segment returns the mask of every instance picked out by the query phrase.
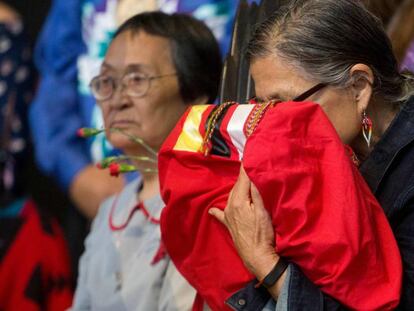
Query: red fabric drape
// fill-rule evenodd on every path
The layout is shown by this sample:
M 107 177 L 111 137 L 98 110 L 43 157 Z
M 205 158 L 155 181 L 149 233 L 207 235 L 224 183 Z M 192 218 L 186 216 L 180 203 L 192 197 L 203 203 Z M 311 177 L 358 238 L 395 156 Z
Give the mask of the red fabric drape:
M 279 104 L 267 111 L 255 132 L 247 140 L 243 155 L 243 165 L 250 179 L 257 187 L 271 216 L 275 232 L 277 253 L 300 267 L 307 277 L 324 291 L 351 309 L 362 310 L 384 310 L 394 308 L 399 302 L 402 270 L 398 248 L 385 215 L 351 160 L 348 153 L 330 122 L 317 104 L 288 102 Z M 176 146 L 178 138 L 186 129 L 184 125 L 192 108 L 190 108 L 161 148 L 159 159 L 159 167 L 162 196 L 166 205 L 161 218 L 162 237 L 168 252 L 179 270 L 195 288 L 213 310 L 230 310 L 223 302 L 253 278 L 239 258 L 227 230 L 206 212 L 213 206 L 224 209 L 230 191 L 238 176 L 240 163 L 235 157 L 205 156 L 200 152 L 177 150 Z M 200 134 L 202 137 L 204 125 L 200 123 Z M 222 124 L 220 131 L 226 131 L 226 124 Z M 227 114 L 233 114 L 235 109 L 228 109 Z M 228 146 L 233 143 L 227 138 Z

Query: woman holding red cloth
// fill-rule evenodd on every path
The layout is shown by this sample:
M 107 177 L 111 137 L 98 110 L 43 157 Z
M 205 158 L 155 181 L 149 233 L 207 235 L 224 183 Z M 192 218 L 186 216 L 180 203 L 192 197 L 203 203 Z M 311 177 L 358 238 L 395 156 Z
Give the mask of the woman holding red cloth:
M 235 310 L 260 310 L 271 302 L 264 288 L 253 288 L 258 281 L 247 282 L 256 277 L 278 301 L 277 308 L 285 306 L 295 310 L 304 310 L 341 308 L 334 298 L 347 308 L 362 310 L 386 310 L 398 307 L 401 282 L 401 264 L 396 244 L 385 216 L 351 161 L 343 144 L 350 145 L 354 150 L 369 184 L 383 204 L 401 251 L 404 271 L 401 309 L 410 299 L 413 236 L 412 213 L 408 207 L 412 199 L 411 167 L 406 156 L 413 138 L 408 116 L 411 112 L 413 88 L 409 77 L 400 75 L 389 42 L 379 22 L 356 1 L 297 1 L 280 11 L 258 29 L 250 44 L 249 52 L 256 93 L 265 103 L 275 98 L 286 101 L 268 109 L 247 141 L 237 140 L 231 127 L 234 114 L 243 115 L 237 108 L 227 107 L 215 131 L 227 142 L 229 153 L 214 153 L 214 140 L 206 143 L 213 151 L 205 160 L 204 170 L 201 156 L 183 147 L 182 133 L 189 130 L 189 120 L 197 115 L 190 110 L 162 148 L 160 158 L 160 174 L 166 206 L 162 222 L 166 247 L 177 267 L 201 293 L 201 297 L 215 310 L 226 310 L 225 300 Z M 181 179 L 175 179 L 176 188 L 168 184 L 175 164 L 189 171 L 179 171 L 187 180 L 191 171 L 199 170 L 188 191 L 174 192 L 181 184 Z M 214 111 L 207 108 L 198 114 L 199 120 L 198 133 L 200 137 L 208 137 L 208 128 L 214 119 Z M 237 151 L 246 172 L 242 170 L 223 214 L 228 193 L 237 178 Z M 174 232 L 169 226 L 181 216 L 184 222 Z M 226 225 L 232 237 L 210 216 L 207 211 Z M 291 102 L 296 97 L 319 104 Z M 292 263 L 285 271 L 280 258 Z M 299 270 L 317 286 L 313 288 Z M 402 193 L 390 191 L 391 184 Z M 397 202 L 406 204 L 399 212 Z M 178 202 L 188 208 L 176 208 Z M 197 206 L 197 202 L 208 202 L 203 206 Z M 377 156 L 370 160 L 370 152 Z M 404 162 L 405 169 L 398 166 Z

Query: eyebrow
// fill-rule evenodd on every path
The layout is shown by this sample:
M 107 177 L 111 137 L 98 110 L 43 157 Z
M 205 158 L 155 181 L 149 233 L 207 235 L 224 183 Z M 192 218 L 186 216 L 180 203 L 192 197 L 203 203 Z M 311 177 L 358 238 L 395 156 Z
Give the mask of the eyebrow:
M 138 64 L 131 64 L 127 66 L 125 71 L 128 72 L 130 72 L 136 70 L 141 70 L 143 69 L 144 71 L 150 69 L 151 69 L 151 67 L 147 65 L 143 64 Z M 113 66 L 105 62 L 103 62 L 102 65 L 102 69 L 107 69 L 111 70 L 116 71 L 116 67 Z
M 151 67 L 147 65 L 141 64 L 131 64 L 127 66 L 126 71 L 126 72 L 130 72 L 136 70 L 145 70 L 143 71 L 150 69 L 151 69 Z
M 103 62 L 101 66 L 101 69 L 107 69 L 114 70 L 115 68 L 109 64 L 105 62 Z

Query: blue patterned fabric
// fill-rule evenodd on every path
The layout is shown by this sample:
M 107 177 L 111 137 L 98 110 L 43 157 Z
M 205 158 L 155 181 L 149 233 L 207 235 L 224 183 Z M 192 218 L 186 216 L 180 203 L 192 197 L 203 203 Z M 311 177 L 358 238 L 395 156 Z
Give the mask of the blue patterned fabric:
M 27 120 L 27 110 L 32 97 L 34 81 L 33 67 L 31 61 L 31 52 L 25 35 L 23 31 L 23 25 L 19 22 L 15 22 L 10 24 L 0 24 L 0 130 L 1 135 L 0 140 L 0 207 L 3 207 L 25 193 L 25 179 L 24 177 L 28 154 L 29 134 Z

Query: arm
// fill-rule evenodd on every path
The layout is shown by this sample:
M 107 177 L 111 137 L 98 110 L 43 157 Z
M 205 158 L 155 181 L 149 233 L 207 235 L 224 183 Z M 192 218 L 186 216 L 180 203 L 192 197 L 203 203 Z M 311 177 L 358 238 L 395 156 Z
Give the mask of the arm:
M 409 194 L 405 198 L 399 207 L 399 211 L 394 217 L 396 218 L 390 220 L 392 224 L 397 224 L 393 226 L 395 236 L 400 250 L 403 263 L 403 275 L 402 294 L 399 307 L 398 309 L 405 310 L 411 309 L 414 304 L 414 226 L 414 187 Z
M 102 244 L 102 230 L 107 224 L 108 216 L 110 207 L 112 204 L 115 197 L 113 197 L 104 202 L 100 208 L 97 215 L 92 222 L 91 229 L 85 241 L 85 249 L 79 261 L 79 270 L 75 293 L 71 310 L 74 311 L 82 311 L 91 310 L 92 306 L 91 289 L 91 278 L 93 279 L 92 284 L 96 281 L 92 271 L 95 266 L 90 262 L 93 262 L 93 258 L 99 253 L 99 249 Z M 106 260 L 112 255 L 110 248 L 108 251 L 108 256 Z
M 82 213 L 91 218 L 95 215 L 99 205 L 105 198 L 114 193 L 120 191 L 123 185 L 123 180 L 111 178 L 106 172 L 98 170 L 92 165 L 87 142 L 76 136 L 76 130 L 85 125 L 86 121 L 82 117 L 82 108 L 78 93 L 77 78 L 77 57 L 85 51 L 81 30 L 81 0 L 55 0 L 50 14 L 47 20 L 36 49 L 36 62 L 42 77 L 37 94 L 30 111 L 30 120 L 35 148 L 35 155 L 40 168 L 46 173 L 53 176 L 69 194 Z
M 76 65 L 77 57 L 84 51 L 84 47 L 81 36 L 80 23 L 80 0 L 73 1 L 55 0 L 36 47 L 35 54 L 36 64 L 41 75 L 41 79 L 35 99 L 30 108 L 30 124 L 32 128 L 36 159 L 41 169 L 56 178 L 64 189 L 68 188 L 74 176 L 90 162 L 86 142 L 75 136 L 76 130 L 83 125 L 77 92 L 77 70 Z
M 79 264 L 79 273 L 77 281 L 76 290 L 75 295 L 73 300 L 73 304 L 70 310 L 73 311 L 85 311 L 91 309 L 91 303 L 90 294 L 86 284 L 88 269 L 87 269 L 89 261 L 88 256 L 85 249 L 85 252 L 80 259 Z M 88 243 L 86 240 L 85 245 L 86 249 Z
M 209 213 L 226 226 L 231 235 L 239 255 L 250 272 L 256 276 L 258 280 L 262 280 L 272 269 L 279 259 L 275 251 L 275 240 L 273 228 L 269 214 L 265 209 L 259 193 L 256 188 L 250 181 L 243 168 L 241 168 L 239 177 L 230 195 L 226 209 L 222 211 L 216 208 L 209 209 Z M 268 291 L 276 300 L 279 295 L 287 272 L 285 271 L 280 278 Z
M 246 266 L 259 280 L 263 279 L 271 270 L 279 258 L 275 251 L 275 246 L 273 229 L 269 214 L 265 209 L 261 197 L 256 188 L 250 181 L 242 168 L 239 177 L 229 197 L 228 205 L 224 211 L 214 208 L 210 210 L 210 214 L 214 216 L 228 228 L 232 237 L 239 254 Z M 285 271 L 281 277 L 272 287 L 267 289 L 270 295 L 276 300 L 282 292 L 288 292 L 287 299 L 289 310 L 309 310 L 310 305 L 315 310 L 342 310 L 340 304 L 321 292 L 319 288 L 309 281 L 303 274 L 296 265 L 290 264 L 289 269 Z M 238 297 L 262 296 L 265 299 L 262 292 L 251 284 L 241 291 L 235 294 L 234 299 L 236 302 Z M 287 278 L 289 284 L 284 284 Z

